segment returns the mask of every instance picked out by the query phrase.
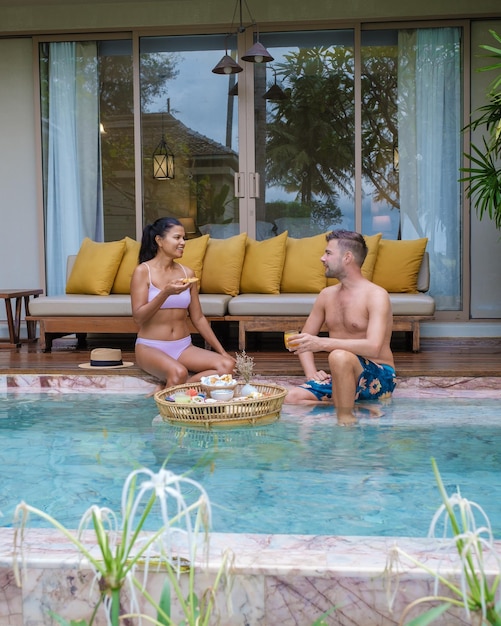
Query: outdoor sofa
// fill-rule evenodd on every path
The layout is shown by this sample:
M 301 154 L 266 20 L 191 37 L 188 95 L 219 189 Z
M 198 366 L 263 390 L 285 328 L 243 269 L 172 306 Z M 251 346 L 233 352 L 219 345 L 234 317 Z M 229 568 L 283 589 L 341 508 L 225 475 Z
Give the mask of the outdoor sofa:
M 277 236 L 260 241 L 253 240 L 244 233 L 225 239 L 216 239 L 206 235 L 187 241 L 181 263 L 192 268 L 200 280 L 200 299 L 203 312 L 211 323 L 230 322 L 238 325 L 239 350 L 246 349 L 246 334 L 252 332 L 278 332 L 302 327 L 320 290 L 336 281 L 325 278 L 325 270 L 320 260 L 326 245 L 325 234 L 299 239 L 289 237 L 286 231 Z M 66 294 L 54 296 L 42 296 L 32 301 L 27 320 L 40 323 L 40 343 L 43 351 L 51 351 L 53 338 L 71 334 L 81 337 L 88 333 L 137 333 L 137 327 L 132 317 L 129 290 L 130 278 L 138 260 L 139 243 L 127 237 L 120 241 L 100 243 L 85 239 L 78 253 L 68 258 Z M 428 294 L 430 276 L 428 255 L 426 251 L 427 239 L 405 240 L 387 240 L 377 234 L 365 237 L 369 251 L 362 269 L 365 276 L 389 291 L 393 313 L 393 330 L 408 332 L 413 352 L 420 350 L 420 321 L 432 319 L 435 309 L 434 298 Z

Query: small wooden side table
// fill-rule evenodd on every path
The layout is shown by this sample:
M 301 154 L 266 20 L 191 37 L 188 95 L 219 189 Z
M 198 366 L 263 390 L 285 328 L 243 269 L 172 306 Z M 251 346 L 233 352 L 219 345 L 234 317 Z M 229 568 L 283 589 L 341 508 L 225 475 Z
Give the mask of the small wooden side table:
M 43 293 L 42 289 L 0 289 L 0 298 L 4 300 L 6 310 L 9 334 L 9 340 L 0 340 L 0 348 L 19 348 L 20 342 L 21 306 L 24 298 L 25 314 L 29 316 L 29 300 L 31 296 L 36 297 Z M 32 341 L 36 340 L 36 322 L 27 322 L 28 341 Z M 11 299 L 15 299 L 15 314 L 13 310 Z

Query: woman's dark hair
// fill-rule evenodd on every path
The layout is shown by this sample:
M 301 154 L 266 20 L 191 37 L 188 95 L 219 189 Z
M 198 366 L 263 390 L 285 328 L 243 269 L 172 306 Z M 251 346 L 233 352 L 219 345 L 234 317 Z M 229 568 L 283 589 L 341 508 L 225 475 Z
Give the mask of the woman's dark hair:
M 346 252 L 347 250 L 351 251 L 356 262 L 361 267 L 368 253 L 368 249 L 364 237 L 357 232 L 339 229 L 331 232 L 326 235 L 327 242 L 333 240 L 333 239 L 338 240 L 340 248 Z
M 181 222 L 175 218 L 169 217 L 158 218 L 153 224 L 146 225 L 143 231 L 139 256 L 139 264 L 149 260 L 150 260 L 156 256 L 158 250 L 158 246 L 155 239 L 158 234 L 162 238 L 173 226 L 182 226 Z

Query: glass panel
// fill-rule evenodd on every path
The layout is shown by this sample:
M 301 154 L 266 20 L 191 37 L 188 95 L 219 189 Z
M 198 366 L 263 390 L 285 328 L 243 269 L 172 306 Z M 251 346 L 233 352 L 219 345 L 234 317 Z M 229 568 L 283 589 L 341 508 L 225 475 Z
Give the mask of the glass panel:
M 103 41 L 98 43 L 100 75 L 100 135 L 101 139 L 105 241 L 117 240 L 127 236 L 134 238 L 136 234 L 135 203 L 134 139 L 133 116 L 133 92 L 132 41 Z
M 354 225 L 354 78 L 353 30 L 261 34 L 260 40 L 275 59 L 271 64 L 255 66 L 256 167 L 264 182 L 261 197 L 256 206 L 258 239 L 260 227 L 268 237 L 287 230 L 291 237 L 306 237 L 340 227 L 352 229 Z
M 211 72 L 224 54 L 225 47 L 235 48 L 236 41 L 233 37 L 205 36 L 146 37 L 141 39 L 140 46 L 142 148 L 143 154 L 144 222 L 150 223 L 159 217 L 167 215 L 190 220 L 186 223 L 192 231 L 191 236 L 209 232 L 213 237 L 224 238 L 239 232 L 238 202 L 234 196 L 234 173 L 238 171 L 237 109 L 235 99 L 229 92 L 235 83 L 235 75 L 221 76 Z M 154 162 L 158 165 L 167 164 L 171 170 L 168 176 L 154 178 Z M 156 81 L 156 76 L 160 76 L 162 81 Z
M 399 165 L 398 142 L 397 97 L 398 50 L 398 31 L 362 31 L 361 65 L 362 129 L 362 232 L 366 234 L 382 233 L 385 238 L 397 239 L 400 235 Z
M 134 179 L 132 131 L 132 61 L 130 41 L 89 41 L 46 42 L 40 45 L 40 63 L 42 127 L 42 151 L 47 292 L 51 295 L 64 292 L 66 280 L 65 271 L 67 256 L 76 252 L 85 236 L 97 241 L 117 239 L 135 234 Z

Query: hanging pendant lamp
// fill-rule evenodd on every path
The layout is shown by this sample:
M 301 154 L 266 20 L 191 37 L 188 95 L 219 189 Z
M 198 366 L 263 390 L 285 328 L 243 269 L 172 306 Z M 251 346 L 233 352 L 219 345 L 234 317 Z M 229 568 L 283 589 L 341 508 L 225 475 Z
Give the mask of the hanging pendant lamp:
M 245 32 L 249 28 L 255 28 L 256 32 L 256 41 L 245 53 L 241 58 L 244 61 L 254 63 L 265 63 L 275 60 L 259 40 L 259 30 L 256 22 L 251 13 L 246 0 L 236 0 L 230 32 L 227 37 L 231 34 L 236 34 Z M 228 54 L 227 45 L 225 54 L 216 66 L 212 70 L 213 73 L 220 74 L 234 74 L 243 71 L 243 68 Z M 248 13 L 251 22 L 248 26 L 244 26 L 243 21 L 243 3 L 244 3 Z M 239 9 L 240 24 L 235 30 L 233 30 L 237 8 Z
M 174 155 L 170 149 L 165 139 L 164 122 L 164 114 L 162 111 L 162 134 L 161 139 L 154 151 L 152 156 L 153 172 L 153 178 L 159 180 L 175 179 L 175 160 Z M 170 98 L 167 101 L 167 110 L 170 114 Z

